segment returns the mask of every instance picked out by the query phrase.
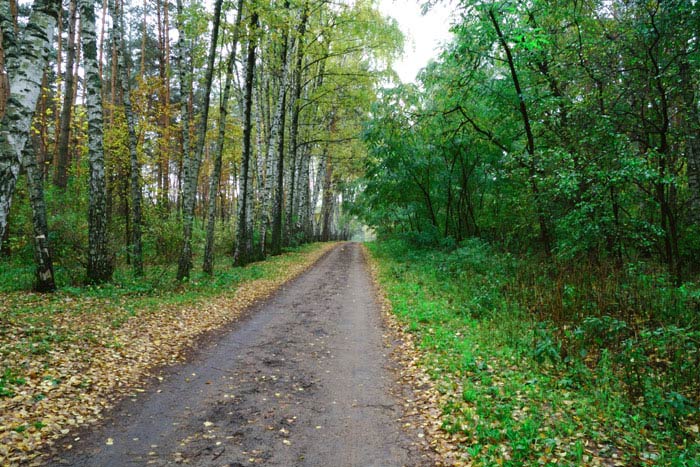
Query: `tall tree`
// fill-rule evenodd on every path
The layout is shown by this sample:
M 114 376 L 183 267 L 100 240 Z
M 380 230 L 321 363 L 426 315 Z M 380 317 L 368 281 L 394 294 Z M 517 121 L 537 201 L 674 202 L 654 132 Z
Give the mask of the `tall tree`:
M 289 70 L 293 47 L 289 47 L 289 25 L 285 24 L 282 35 L 282 41 L 280 54 L 281 72 L 277 102 L 277 106 L 270 144 L 270 151 L 274 153 L 276 166 L 274 171 L 275 177 L 269 182 L 274 194 L 271 212 L 272 216 L 272 231 L 270 253 L 276 255 L 281 254 L 282 242 L 284 187 L 285 132 L 287 109 L 287 98 L 290 74 Z M 289 12 L 289 0 L 285 4 L 285 11 Z
M 25 146 L 22 157 L 22 164 L 27 176 L 27 184 L 32 212 L 33 238 L 35 262 L 35 273 L 34 290 L 38 292 L 51 292 L 56 290 L 49 239 L 45 200 L 44 199 L 42 173 L 37 166 L 37 158 L 32 149 L 32 138 L 30 138 Z M 3 14 L 2 28 L 9 28 L 7 39 L 2 41 L 6 43 L 11 55 L 16 53 L 16 43 L 14 34 L 16 33 L 16 18 L 9 18 Z M 4 118 L 5 110 L 4 101 L 0 108 L 0 119 Z M 13 16 L 12 9 L 4 12 Z M 4 100 L 8 97 L 3 94 L 0 98 Z M 10 63 L 17 58 L 14 56 Z
M 138 158 L 136 130 L 136 119 L 133 112 L 131 100 L 131 86 L 127 60 L 128 50 L 124 30 L 125 21 L 123 7 L 117 8 L 115 0 L 109 0 L 109 6 L 113 21 L 114 36 L 117 66 L 122 102 L 127 124 L 130 173 L 131 233 L 128 252 L 135 275 L 143 275 L 142 215 L 141 165 Z
M 240 189 L 238 209 L 238 226 L 234 257 L 234 265 L 244 265 L 252 260 L 252 234 L 249 197 L 252 189 L 249 182 L 250 176 L 251 143 L 252 129 L 253 82 L 255 76 L 256 48 L 258 37 L 258 13 L 254 10 L 250 15 L 248 31 L 248 41 L 245 68 L 244 91 L 243 132 L 241 168 L 240 173 Z
M 46 65 L 56 26 L 60 1 L 56 0 L 35 0 L 29 20 L 19 43 L 14 40 L 10 25 L 9 6 L 5 1 L 0 8 L 0 25 L 3 31 L 3 48 L 5 52 L 6 64 L 11 72 L 9 77 L 11 97 L 8 101 L 0 130 L 0 239 L 4 236 L 13 195 L 22 162 L 23 153 L 28 139 L 32 120 L 41 91 L 41 82 L 43 70 Z M 6 61 L 11 57 L 17 57 L 15 64 Z
M 23 164 L 26 174 L 32 212 L 33 235 L 34 239 L 35 275 L 34 290 L 38 292 L 53 292 L 56 288 L 49 238 L 48 225 L 44 192 L 42 172 L 37 165 L 37 157 L 33 150 L 31 142 L 25 146 L 23 157 Z
M 549 225 L 540 192 L 540 187 L 538 181 L 539 164 L 528 106 L 527 97 L 523 91 L 510 44 L 502 31 L 498 17 L 494 7 L 489 7 L 488 16 L 495 31 L 505 54 L 513 86 L 517 95 L 519 111 L 526 138 L 526 146 L 527 158 L 523 163 L 528 169 L 530 186 L 535 199 L 537 215 L 542 243 L 546 253 L 551 255 L 552 245 L 552 239 Z
M 304 42 L 309 14 L 308 10 L 309 6 L 305 2 L 301 15 L 301 20 L 297 31 L 294 69 L 291 76 L 292 90 L 290 98 L 291 118 L 289 132 L 289 194 L 285 219 L 285 233 L 288 239 L 294 234 L 295 218 L 299 214 L 296 206 L 299 196 L 297 195 L 299 179 L 299 174 L 301 164 L 299 158 L 299 127 L 301 107 L 301 95 L 303 86 L 302 77 L 304 54 Z
M 106 196 L 106 186 L 103 131 L 102 90 L 102 82 L 97 61 L 97 42 L 94 3 L 90 0 L 79 0 L 80 8 L 86 89 L 86 103 L 88 123 L 88 146 L 90 173 L 89 178 L 88 245 L 87 280 L 92 283 L 99 283 L 111 280 L 113 267 L 111 261 L 108 244 Z
M 234 78 L 234 67 L 236 59 L 236 53 L 242 16 L 243 0 L 238 0 L 236 15 L 231 43 L 231 52 L 227 63 L 225 83 L 222 97 L 220 101 L 218 131 L 216 143 L 214 150 L 214 157 L 209 186 L 209 196 L 207 212 L 206 240 L 203 261 L 203 271 L 209 274 L 213 274 L 214 256 L 214 236 L 216 217 L 216 201 L 221 177 L 222 159 L 226 130 L 228 111 L 228 103 Z
M 206 134 L 208 123 L 208 116 L 216 53 L 218 42 L 220 19 L 223 0 L 216 0 L 214 7 L 214 12 L 210 45 L 206 68 L 205 81 L 202 97 L 201 114 L 197 134 L 197 140 L 194 154 L 189 153 L 191 157 L 185 160 L 185 179 L 183 189 L 183 245 L 178 266 L 177 280 L 183 280 L 189 276 L 192 265 L 192 247 L 191 243 L 194 220 L 194 214 L 199 170 L 206 140 Z M 180 30 L 181 35 L 185 30 Z
M 65 188 L 67 183 L 68 176 L 69 156 L 69 141 L 71 129 L 71 119 L 73 107 L 75 62 L 77 37 L 76 31 L 77 27 L 77 0 L 70 0 L 69 5 L 68 28 L 68 34 L 66 46 L 66 59 L 64 77 L 64 90 L 63 99 L 59 122 L 59 133 L 56 148 L 56 168 L 54 174 L 54 184 L 61 188 Z

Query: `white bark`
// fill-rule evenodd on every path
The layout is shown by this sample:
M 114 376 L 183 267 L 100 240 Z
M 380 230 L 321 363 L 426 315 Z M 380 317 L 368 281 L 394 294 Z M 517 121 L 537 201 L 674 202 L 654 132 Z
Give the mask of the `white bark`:
M 97 42 L 94 7 L 94 2 L 90 0 L 79 0 L 79 6 L 81 17 L 81 36 L 83 44 L 83 56 L 87 91 L 86 96 L 86 102 L 88 125 L 88 146 L 90 173 L 89 178 L 89 204 L 88 221 L 89 235 L 87 277 L 88 281 L 94 283 L 99 283 L 111 280 L 112 272 L 111 258 L 108 250 L 107 231 L 106 181 L 105 170 L 103 130 L 102 95 L 102 86 L 97 58 Z
M 287 39 L 285 35 L 283 47 L 283 54 L 282 67 L 278 92 L 273 120 L 271 126 L 269 143 L 267 149 L 265 186 L 263 192 L 262 206 L 261 235 L 261 247 L 262 257 L 266 256 L 266 249 L 267 231 L 271 228 L 272 212 L 272 201 L 276 191 L 276 187 L 278 180 L 283 174 L 278 173 L 279 166 L 279 162 L 278 158 L 282 156 L 282 152 L 278 150 L 284 136 L 284 126 L 286 95 L 289 77 L 289 55 L 287 52 Z
M 41 91 L 41 81 L 56 27 L 59 4 L 59 0 L 36 0 L 29 20 L 18 48 L 19 54 L 15 63 L 7 63 L 10 73 L 10 95 L 0 129 L 0 238 L 3 238 L 7 225 L 9 212 L 22 161 L 22 157 L 29 135 L 31 123 Z

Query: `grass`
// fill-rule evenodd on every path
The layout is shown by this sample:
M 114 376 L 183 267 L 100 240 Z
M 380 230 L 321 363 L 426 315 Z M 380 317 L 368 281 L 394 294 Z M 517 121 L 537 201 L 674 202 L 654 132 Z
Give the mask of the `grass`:
M 178 361 L 193 342 L 204 333 L 238 318 L 248 305 L 269 295 L 282 283 L 302 271 L 332 245 L 313 244 L 290 250 L 279 256 L 241 268 L 232 267 L 228 258 L 221 259 L 212 277 L 196 272 L 186 283 L 174 283 L 175 269 L 152 268 L 142 277 L 133 277 L 128 271 L 116 271 L 114 283 L 91 287 L 64 286 L 53 294 L 36 294 L 11 290 L 14 286 L 3 281 L 0 309 L 0 464 L 15 464 L 34 460 L 48 440 L 56 440 L 78 426 L 96 422 L 105 408 L 140 385 L 159 366 Z M 3 266 L 3 276 L 12 277 Z
M 647 287 L 651 278 L 635 275 L 637 282 L 621 281 L 613 292 L 627 286 L 627 297 L 641 296 L 647 307 L 659 306 L 659 311 L 647 310 L 643 320 L 635 310 L 615 313 L 585 304 L 583 284 L 546 272 L 525 260 L 496 252 L 480 241 L 468 241 L 455 250 L 419 249 L 402 240 L 385 240 L 368 246 L 379 265 L 379 278 L 398 318 L 409 331 L 416 334 L 427 369 L 443 393 L 442 426 L 446 432 L 460 434 L 460 446 L 466 461 L 479 465 L 647 465 L 700 466 L 700 447 L 698 435 L 697 359 L 698 355 L 697 324 L 693 317 L 693 294 L 688 289 L 674 290 L 661 278 L 654 279 L 655 288 Z M 569 304 L 556 298 L 556 290 L 568 295 Z M 560 304 L 558 309 L 542 306 L 545 300 Z M 661 307 L 660 303 L 673 304 L 673 309 Z M 554 319 L 555 312 L 568 318 Z
M 214 275 L 210 276 L 195 269 L 189 282 L 177 283 L 174 279 L 176 266 L 148 266 L 143 276 L 134 276 L 130 269 L 123 267 L 115 271 L 113 282 L 101 285 L 81 287 L 63 284 L 54 294 L 42 294 L 28 293 L 33 279 L 33 268 L 6 261 L 0 266 L 0 319 L 3 325 L 0 329 L 0 342 L 10 329 L 22 329 L 22 339 L 0 347 L 0 356 L 16 350 L 26 355 L 40 355 L 48 353 L 56 346 L 76 341 L 95 339 L 95 334 L 89 329 L 78 331 L 56 326 L 57 318 L 64 314 L 81 315 L 99 313 L 100 327 L 106 329 L 118 329 L 130 319 L 168 305 L 183 305 L 225 293 L 246 282 L 274 275 L 306 254 L 317 249 L 319 245 L 306 245 L 287 250 L 285 255 L 274 257 L 262 262 L 253 263 L 244 268 L 232 267 L 230 257 L 218 257 Z

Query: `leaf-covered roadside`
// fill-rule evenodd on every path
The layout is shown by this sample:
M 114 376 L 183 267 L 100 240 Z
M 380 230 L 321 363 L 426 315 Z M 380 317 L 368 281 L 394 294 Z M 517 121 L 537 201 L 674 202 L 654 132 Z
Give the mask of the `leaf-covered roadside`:
M 211 279 L 201 276 L 175 290 L 143 294 L 132 289 L 122 290 L 114 286 L 84 290 L 62 291 L 50 296 L 21 293 L 3 293 L 0 308 L 0 354 L 2 358 L 0 381 L 0 465 L 16 464 L 37 458 L 42 448 L 50 445 L 79 426 L 96 422 L 105 410 L 126 394 L 142 391 L 142 382 L 158 366 L 177 362 L 198 336 L 234 320 L 253 302 L 267 297 L 282 284 L 301 273 L 331 248 L 333 244 L 315 244 L 247 267 L 222 269 Z
M 695 466 L 700 464 L 697 409 L 674 413 L 650 413 L 642 405 L 654 405 L 654 401 L 630 401 L 622 380 L 611 366 L 612 355 L 596 355 L 596 367 L 585 369 L 575 364 L 553 361 L 542 355 L 546 348 L 542 325 L 522 311 L 504 296 L 504 274 L 496 252 L 486 251 L 482 245 L 466 245 L 456 256 L 448 252 L 415 249 L 400 241 L 384 241 L 370 246 L 376 277 L 384 290 L 404 342 L 398 353 L 402 364 L 401 377 L 413 386 L 417 397 L 407 402 L 407 410 L 420 412 L 421 422 L 407 428 L 422 430 L 441 458 L 440 465 L 611 465 L 654 465 Z M 452 274 L 447 271 L 459 261 L 462 274 Z

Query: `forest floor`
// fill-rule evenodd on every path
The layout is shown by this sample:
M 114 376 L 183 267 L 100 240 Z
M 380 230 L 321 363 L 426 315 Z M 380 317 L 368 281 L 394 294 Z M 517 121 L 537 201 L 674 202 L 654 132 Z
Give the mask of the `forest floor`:
M 175 462 L 198 465 L 345 466 L 416 466 L 437 464 L 428 448 L 421 418 L 403 416 L 413 400 L 411 388 L 398 382 L 396 364 L 390 355 L 393 345 L 391 333 L 387 333 L 361 246 L 347 242 L 334 248 L 306 273 L 282 286 L 271 298 L 252 307 L 242 318 L 208 335 L 205 343 L 191 353 L 186 363 L 169 367 L 140 392 L 136 392 L 116 406 L 98 427 L 84 428 L 60 442 L 50 464 L 84 466 L 163 465 Z
M 113 283 L 95 287 L 63 287 L 55 294 L 36 294 L 12 289 L 13 282 L 3 280 L 0 292 L 0 466 L 42 462 L 40 453 L 52 447 L 66 449 L 80 436 L 75 434 L 84 426 L 94 426 L 117 401 L 145 393 L 151 381 L 158 381 L 162 367 L 187 360 L 195 348 L 208 341 L 216 329 L 240 319 L 253 304 L 268 297 L 284 283 L 302 273 L 332 248 L 335 244 L 313 244 L 240 268 L 230 267 L 230 258 L 221 258 L 213 277 L 198 273 L 188 282 L 174 285 L 170 269 L 149 269 L 143 278 L 134 278 L 120 271 Z M 2 268 L 6 280 L 10 273 L 7 269 Z

